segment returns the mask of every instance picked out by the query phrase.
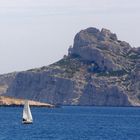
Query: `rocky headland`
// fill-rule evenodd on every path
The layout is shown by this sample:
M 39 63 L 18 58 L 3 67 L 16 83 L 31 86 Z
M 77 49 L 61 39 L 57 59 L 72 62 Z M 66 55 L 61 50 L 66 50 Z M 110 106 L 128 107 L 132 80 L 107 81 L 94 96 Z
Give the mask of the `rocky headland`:
M 117 35 L 106 29 L 99 30 L 91 27 L 81 31 L 75 35 L 73 46 L 70 47 L 68 51 L 68 55 L 65 55 L 62 59 L 55 63 L 51 65 L 20 72 L 7 74 L 0 76 L 0 94 L 4 96 L 10 96 L 12 97 L 29 99 L 53 104 L 72 105 L 84 105 L 107 106 L 140 106 L 140 48 L 132 48 L 128 42 L 122 41 L 117 38 Z

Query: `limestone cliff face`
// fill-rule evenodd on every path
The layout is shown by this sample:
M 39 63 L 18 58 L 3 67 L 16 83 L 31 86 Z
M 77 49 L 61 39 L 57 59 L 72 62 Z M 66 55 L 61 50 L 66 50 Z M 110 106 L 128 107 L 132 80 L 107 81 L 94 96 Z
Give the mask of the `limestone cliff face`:
M 6 90 L 2 93 L 9 96 L 20 98 L 26 98 L 39 101 L 47 102 L 53 104 L 76 105 L 82 105 L 115 106 L 139 106 L 140 104 L 140 48 L 132 48 L 129 44 L 124 41 L 118 40 L 116 34 L 112 33 L 106 29 L 99 30 L 95 28 L 89 28 L 79 32 L 75 37 L 73 46 L 69 50 L 68 56 L 65 57 L 59 61 L 49 66 L 46 66 L 39 68 L 17 73 L 12 77 L 10 83 L 5 82 Z
M 71 50 L 71 54 L 80 56 L 83 60 L 85 60 L 96 63 L 100 68 L 102 70 L 109 70 L 107 71 L 118 70 L 126 69 L 128 68 L 127 66 L 132 64 L 123 56 L 126 56 L 131 49 L 130 45 L 127 43 L 126 42 L 117 40 L 117 36 L 106 29 L 102 29 L 100 32 L 98 29 L 94 28 L 89 28 L 85 30 L 83 30 L 75 36 L 73 49 Z
M 28 72 L 24 72 L 18 73 L 15 79 L 12 84 L 7 91 L 7 95 L 10 95 L 14 97 L 21 98 L 25 98 L 35 100 L 37 100 L 41 102 L 48 102 L 53 104 L 64 103 L 70 103 L 69 101 L 73 92 L 74 88 L 74 82 L 68 79 L 52 76 L 51 76 L 49 72 L 38 72 L 26 71 Z
M 15 78 L 16 74 L 17 73 L 10 73 L 8 74 L 0 75 L 0 95 L 6 93 L 6 92 L 8 88 Z

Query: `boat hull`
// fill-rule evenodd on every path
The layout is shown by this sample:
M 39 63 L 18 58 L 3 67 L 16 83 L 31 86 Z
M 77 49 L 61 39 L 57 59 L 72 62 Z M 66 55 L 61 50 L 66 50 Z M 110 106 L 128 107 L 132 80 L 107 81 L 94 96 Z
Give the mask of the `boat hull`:
M 32 124 L 34 122 L 30 121 L 22 121 L 22 124 Z

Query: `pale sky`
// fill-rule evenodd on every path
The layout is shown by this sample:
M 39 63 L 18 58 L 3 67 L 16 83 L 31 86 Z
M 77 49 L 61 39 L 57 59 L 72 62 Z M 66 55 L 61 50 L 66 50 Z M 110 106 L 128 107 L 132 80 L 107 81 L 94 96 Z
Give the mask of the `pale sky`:
M 131 46 L 135 47 L 140 46 L 140 0 L 0 0 L 0 67 L 0 73 L 6 73 L 16 71 L 20 71 L 43 66 L 48 65 L 62 58 L 67 52 L 69 46 L 73 44 L 73 39 L 76 33 L 83 29 L 90 27 L 104 28 L 108 28 L 113 32 L 117 34 L 119 39 L 129 42 Z

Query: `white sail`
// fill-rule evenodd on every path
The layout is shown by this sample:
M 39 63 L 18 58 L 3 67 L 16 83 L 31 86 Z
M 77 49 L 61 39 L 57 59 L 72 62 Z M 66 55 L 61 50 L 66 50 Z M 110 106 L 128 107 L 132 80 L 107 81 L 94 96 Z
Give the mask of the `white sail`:
M 29 105 L 29 103 L 26 99 L 24 106 L 23 113 L 23 124 L 24 122 L 27 123 L 25 122 L 29 123 L 33 121 L 32 115 L 31 112 Z

